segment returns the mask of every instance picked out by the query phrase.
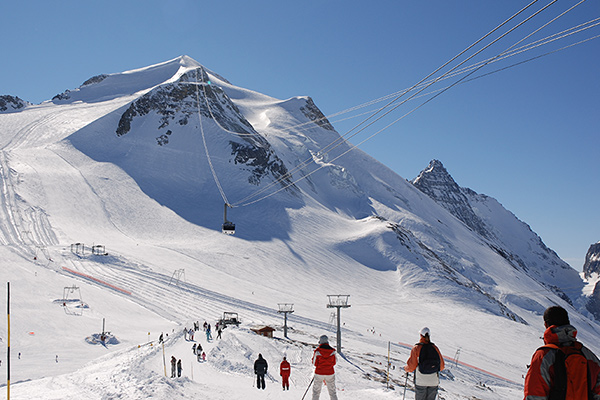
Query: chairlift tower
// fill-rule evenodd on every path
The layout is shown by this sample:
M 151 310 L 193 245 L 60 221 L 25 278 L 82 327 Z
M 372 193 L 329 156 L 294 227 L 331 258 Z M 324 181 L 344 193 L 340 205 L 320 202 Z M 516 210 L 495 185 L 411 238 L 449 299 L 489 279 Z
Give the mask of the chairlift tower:
M 287 332 L 287 314 L 290 314 L 294 312 L 293 308 L 293 304 L 287 303 L 278 303 L 278 307 L 279 307 L 278 313 L 283 313 L 284 315 L 284 337 L 286 338 L 288 337 Z
M 341 315 L 340 308 L 349 308 L 350 306 L 348 302 L 349 295 L 328 295 L 329 301 L 327 308 L 337 308 L 337 352 L 341 355 Z
M 180 287 L 180 282 L 181 280 L 186 281 L 185 274 L 185 269 L 179 269 L 174 271 L 171 278 L 169 282 L 169 287 L 173 281 L 175 285 L 175 286 Z

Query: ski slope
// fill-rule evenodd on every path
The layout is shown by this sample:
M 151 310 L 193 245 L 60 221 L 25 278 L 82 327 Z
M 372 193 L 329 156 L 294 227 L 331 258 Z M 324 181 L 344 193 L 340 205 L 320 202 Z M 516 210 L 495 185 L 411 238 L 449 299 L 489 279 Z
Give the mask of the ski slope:
M 442 376 L 441 399 L 517 399 L 522 395 L 523 374 L 543 330 L 540 309 L 555 303 L 568 307 L 583 342 L 595 351 L 600 326 L 577 311 L 536 278 L 512 267 L 474 232 L 402 178 L 360 151 L 335 160 L 345 147 L 325 157 L 315 150 L 339 134 L 322 126 L 297 127 L 310 119 L 300 110 L 311 105 L 306 98 L 279 100 L 237 87 L 208 70 L 218 101 L 232 100 L 237 112 L 222 111 L 226 122 L 203 121 L 207 142 L 225 189 L 237 200 L 275 180 L 270 174 L 261 175 L 258 186 L 246 180 L 251 165 L 231 161 L 229 142 L 248 144 L 220 126 L 245 117 L 262 142 L 291 170 L 309 157 L 322 168 L 315 172 L 300 168 L 293 177 L 311 174 L 294 187 L 250 206 L 234 208 L 229 215 L 238 227 L 235 237 L 221 234 L 223 203 L 213 181 L 198 137 L 199 121 L 183 107 L 173 114 L 188 116 L 187 125 L 173 125 L 168 147 L 155 145 L 161 114 L 152 112 L 132 123 L 133 129 L 119 140 L 114 128 L 132 102 L 168 84 L 170 88 L 201 64 L 184 56 L 166 63 L 110 76 L 70 92 L 70 96 L 0 116 L 0 254 L 6 266 L 0 270 L 0 279 L 11 284 L 11 399 L 165 399 L 207 396 L 216 399 L 301 398 L 313 375 L 310 360 L 319 336 L 326 333 L 334 344 L 336 332 L 327 295 L 349 295 L 350 308 L 342 310 L 343 357 L 338 360 L 337 379 L 341 399 L 391 399 L 414 390 L 402 371 L 420 327 L 427 326 L 449 364 Z M 197 363 L 182 330 L 196 321 L 214 323 L 227 311 L 238 312 L 243 324 L 225 329 L 222 340 L 195 337 L 208 354 L 207 363 Z M 264 392 L 253 387 L 253 363 L 260 352 L 269 361 L 271 378 Z M 282 394 L 277 368 L 284 354 L 292 364 L 292 388 Z M 183 362 L 183 378 L 165 378 L 164 361 L 173 355 Z M 295 312 L 288 317 L 289 338 L 284 338 L 278 303 L 293 303 Z M 103 321 L 118 343 L 103 346 L 88 339 L 102 332 Z M 250 329 L 266 324 L 277 329 L 273 339 L 258 336 Z M 63 300 L 65 289 L 75 286 L 82 299 Z M 1 346 L 8 343 L 8 325 L 0 324 Z M 6 382 L 6 354 L 1 355 L 0 380 Z M 161 333 L 168 334 L 164 349 L 155 342 Z M 91 254 L 91 247 L 101 245 L 106 255 Z M 389 345 L 391 362 L 390 381 L 386 382 Z M 8 395 L 0 389 L 0 400 Z

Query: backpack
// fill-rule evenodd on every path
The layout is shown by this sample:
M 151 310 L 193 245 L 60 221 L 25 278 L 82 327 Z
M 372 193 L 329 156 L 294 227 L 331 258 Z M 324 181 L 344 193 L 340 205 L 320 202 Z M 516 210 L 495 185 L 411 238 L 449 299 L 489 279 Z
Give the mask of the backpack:
M 433 343 L 418 343 L 421 347 L 418 359 L 419 357 L 418 369 L 421 374 L 431 374 L 436 373 L 440 371 L 440 357 Z
M 555 351 L 555 360 L 553 365 L 554 373 L 553 385 L 550 389 L 549 400 L 585 400 L 592 399 L 592 393 L 589 387 L 589 378 L 588 363 L 586 358 L 581 351 L 582 344 L 576 341 L 574 346 L 569 346 L 561 347 L 551 344 L 541 347 Z

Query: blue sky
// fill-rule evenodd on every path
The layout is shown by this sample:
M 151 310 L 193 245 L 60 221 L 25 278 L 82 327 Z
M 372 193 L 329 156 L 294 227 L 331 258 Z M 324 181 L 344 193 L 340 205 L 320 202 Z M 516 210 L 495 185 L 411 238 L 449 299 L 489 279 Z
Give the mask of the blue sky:
M 23 0 L 0 3 L 0 25 L 4 34 L 0 46 L 0 94 L 11 94 L 37 104 L 67 89 L 74 89 L 93 75 L 126 71 L 188 55 L 237 85 L 282 99 L 308 94 L 327 116 L 413 86 L 530 2 L 481 0 L 379 1 L 369 3 L 353 1 L 232 1 L 206 2 L 189 0 L 84 2 L 68 0 L 57 2 Z M 409 180 L 415 177 L 433 158 L 441 160 L 459 184 L 495 198 L 541 236 L 544 242 L 575 268 L 580 270 L 589 245 L 600 240 L 598 201 L 600 197 L 600 37 L 511 68 L 453 87 L 359 147 Z M 560 0 L 465 65 L 493 57 L 578 2 Z M 600 1 L 587 0 L 522 44 L 546 37 L 600 17 Z M 598 26 L 484 67 L 472 77 L 506 67 L 600 34 Z M 358 143 L 420 104 L 427 98 L 408 101 L 379 123 L 349 140 Z M 344 134 L 366 117 L 336 121 L 356 113 L 331 119 L 339 133 Z M 539 0 L 500 34 L 552 1 Z M 454 83 L 459 77 L 443 82 Z

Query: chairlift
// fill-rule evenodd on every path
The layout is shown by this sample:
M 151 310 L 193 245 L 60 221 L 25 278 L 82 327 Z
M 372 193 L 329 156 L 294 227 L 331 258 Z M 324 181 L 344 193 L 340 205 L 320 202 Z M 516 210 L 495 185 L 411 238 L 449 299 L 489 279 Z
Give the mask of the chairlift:
M 227 220 L 227 207 L 231 207 L 229 204 L 225 203 L 224 208 L 224 222 L 222 226 L 222 233 L 230 235 L 234 235 L 235 233 L 235 224 Z

